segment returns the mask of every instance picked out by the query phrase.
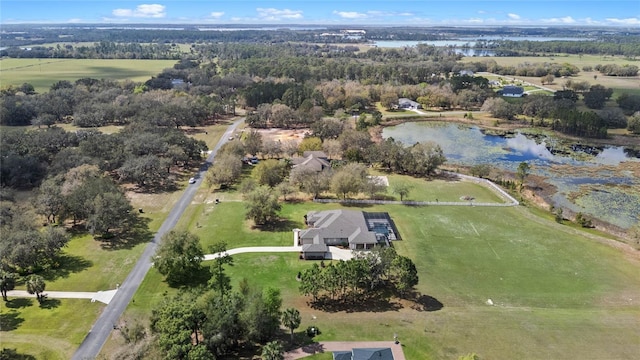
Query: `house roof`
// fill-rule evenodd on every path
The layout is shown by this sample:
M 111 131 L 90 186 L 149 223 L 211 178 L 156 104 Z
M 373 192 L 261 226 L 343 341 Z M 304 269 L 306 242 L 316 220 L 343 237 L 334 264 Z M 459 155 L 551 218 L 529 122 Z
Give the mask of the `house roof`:
M 391 348 L 354 348 L 351 352 L 347 351 L 333 351 L 333 359 L 336 360 L 394 360 L 393 354 Z
M 507 85 L 508 86 L 504 86 L 502 90 L 502 94 L 522 94 L 524 93 L 524 89 L 521 87 L 517 86 Z
M 292 158 L 293 168 L 300 167 L 308 168 L 313 170 L 317 172 L 320 172 L 327 168 L 331 166 L 326 156 L 323 152 L 317 151 L 305 151 L 305 157 Z
M 353 356 L 352 360 L 394 360 L 392 352 L 390 348 L 354 348 L 352 352 L 353 352 Z
M 313 225 L 313 228 L 306 229 L 300 232 L 299 237 L 302 239 L 313 239 L 313 243 L 321 243 L 323 239 L 329 238 L 332 239 L 348 239 L 349 244 L 374 244 L 378 242 L 375 232 L 369 231 L 365 217 L 362 211 L 348 210 L 328 210 L 319 212 L 309 212 L 307 215 L 307 222 Z
M 329 157 L 322 151 L 304 151 L 303 153 L 303 157 L 306 158 L 313 155 L 314 157 L 323 159 L 327 159 Z
M 401 105 L 405 104 L 407 105 L 416 106 L 420 105 L 419 103 L 410 99 L 406 98 L 399 98 L 398 100 L 398 104 Z
M 306 253 L 307 252 L 326 252 L 328 251 L 328 247 L 324 244 L 317 244 L 313 243 L 315 244 L 306 244 L 302 246 L 302 251 Z

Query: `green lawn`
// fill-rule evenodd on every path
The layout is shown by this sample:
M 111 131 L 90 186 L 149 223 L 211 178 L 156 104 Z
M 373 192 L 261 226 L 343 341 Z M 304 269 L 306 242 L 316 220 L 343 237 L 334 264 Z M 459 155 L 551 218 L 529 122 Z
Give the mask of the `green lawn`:
M 46 92 L 54 82 L 65 80 L 74 82 L 78 79 L 87 77 L 100 79 L 144 81 L 160 73 L 163 69 L 172 67 L 176 62 L 172 60 L 131 60 L 109 59 L 20 59 L 6 58 L 0 60 L 0 82 L 3 86 L 8 85 L 20 85 L 26 82 L 32 84 L 39 93 Z
M 305 299 L 296 293 L 295 274 L 308 263 L 297 259 L 297 254 L 243 254 L 234 256 L 236 265 L 228 270 L 235 282 L 246 276 L 251 282 L 282 288 L 285 299 L 284 306 L 295 306 L 301 310 L 303 319 L 300 330 L 312 324 L 319 326 L 323 333 L 318 340 L 388 340 L 394 331 L 400 335 L 408 359 L 451 359 L 474 351 L 484 358 L 565 358 L 569 353 L 573 357 L 589 359 L 604 358 L 631 359 L 639 348 L 640 326 L 633 318 L 640 316 L 640 280 L 637 263 L 627 260 L 615 249 L 564 231 L 564 227 L 551 222 L 540 223 L 528 221 L 532 214 L 523 208 L 411 207 L 395 206 L 365 207 L 365 211 L 388 211 L 398 226 L 404 240 L 395 244 L 397 251 L 415 260 L 421 280 L 418 290 L 440 301 L 444 306 L 441 311 L 425 312 L 411 309 L 409 303 L 402 303 L 402 309 L 384 312 L 324 312 L 308 307 Z M 284 206 L 283 213 L 290 219 L 299 219 L 307 210 L 335 209 L 335 205 L 297 204 Z M 220 228 L 218 238 L 235 237 L 240 247 L 249 242 L 245 235 L 230 234 Z M 487 299 L 492 299 L 494 306 L 486 305 Z
M 58 360 L 70 359 L 73 354 L 91 328 L 92 321 L 86 321 L 86 319 L 95 319 L 105 306 L 98 302 L 92 303 L 87 300 L 59 299 L 47 299 L 41 308 L 35 299 L 28 298 L 26 299 L 13 299 L 9 302 L 0 302 L 0 322 L 2 330 L 0 334 L 0 342 L 2 347 L 16 349 L 19 353 L 31 355 L 37 359 Z
M 364 211 L 388 211 L 395 221 L 403 240 L 394 243 L 398 252 L 413 259 L 420 274 L 419 291 L 443 304 L 440 311 L 423 311 L 413 308 L 411 302 L 394 300 L 389 311 L 326 312 L 309 307 L 307 299 L 299 294 L 295 274 L 313 263 L 299 260 L 296 253 L 272 254 L 242 254 L 234 256 L 235 265 L 227 270 L 235 285 L 244 277 L 254 284 L 281 288 L 285 307 L 297 307 L 302 313 L 301 332 L 309 325 L 317 325 L 323 333 L 316 339 L 322 341 L 391 340 L 394 333 L 398 334 L 408 359 L 452 359 L 473 352 L 486 359 L 532 358 L 537 359 L 578 358 L 591 359 L 633 359 L 640 349 L 640 281 L 638 260 L 614 248 L 588 238 L 593 235 L 540 217 L 524 207 L 492 208 L 441 206 L 412 207 L 394 205 L 363 207 Z M 291 228 L 302 226 L 302 216 L 308 211 L 340 208 L 340 204 L 295 203 L 283 205 L 281 216 L 286 219 L 280 228 L 265 230 L 251 229 L 251 223 L 245 220 L 242 201 L 224 201 L 217 205 L 209 201 L 220 194 L 215 193 L 194 203 L 181 225 L 200 235 L 204 247 L 221 240 L 228 242 L 228 248 L 271 245 L 289 246 L 292 240 Z M 151 271 L 125 316 L 141 318 L 168 293 L 176 291 L 167 287 L 160 275 Z M 470 183 L 442 183 L 414 179 L 416 196 L 454 198 L 460 193 L 482 194 L 489 190 Z M 113 340 L 108 346 L 116 349 L 120 344 Z M 490 298 L 494 306 L 486 304 Z M 325 359 L 326 354 L 315 357 Z M 486 197 L 496 197 L 489 192 Z
M 589 239 L 573 227 L 559 225 L 522 207 L 494 208 L 439 206 L 415 207 L 393 205 L 363 207 L 364 211 L 388 211 L 393 218 L 404 240 L 394 243 L 398 252 L 413 259 L 420 274 L 419 292 L 444 304 L 440 311 L 419 311 L 406 301 L 393 301 L 394 310 L 385 311 L 327 312 L 309 307 L 307 299 L 299 295 L 295 274 L 313 263 L 299 260 L 297 254 L 241 254 L 234 257 L 235 265 L 228 270 L 235 285 L 244 278 L 263 287 L 273 286 L 281 289 L 285 307 L 299 308 L 303 319 L 299 332 L 313 324 L 322 330 L 319 341 L 391 340 L 394 333 L 398 333 L 408 359 L 449 359 L 473 352 L 487 359 L 522 358 L 567 358 L 600 359 L 604 358 L 633 359 L 640 349 L 640 281 L 638 260 L 613 248 Z M 2 345 L 43 358 L 60 359 L 69 358 L 104 305 L 83 300 L 52 300 L 50 308 L 39 308 L 37 302 L 21 299 L 2 306 Z M 228 199 L 216 205 L 212 200 L 226 193 L 212 193 L 202 189 L 179 224 L 200 236 L 206 250 L 211 243 L 223 240 L 228 243 L 228 248 L 271 245 L 288 246 L 293 242 L 291 229 L 303 226 L 303 215 L 308 211 L 340 208 L 340 204 L 284 203 L 281 214 L 285 220 L 277 228 L 266 230 L 254 229 L 244 217 L 244 205 L 233 192 L 227 193 Z M 76 236 L 64 252 L 76 266 L 48 280 L 48 290 L 100 290 L 122 280 L 144 245 L 128 250 L 106 250 L 88 236 Z M 497 197 L 486 188 L 467 182 L 428 181 L 389 175 L 390 182 L 407 181 L 414 186 L 409 198 L 430 200 L 434 196 L 443 201 L 457 201 L 462 194 L 476 197 L 477 201 L 498 201 Z M 160 300 L 178 291 L 167 286 L 162 277 L 152 268 L 121 321 L 144 320 Z M 166 195 L 146 195 L 144 199 L 153 198 L 145 207 L 147 216 L 153 217 L 152 228 L 157 227 L 172 202 Z M 111 339 L 105 348 L 107 352 L 122 348 L 120 340 Z M 491 298 L 495 306 L 486 305 Z M 326 359 L 326 354 L 314 358 Z

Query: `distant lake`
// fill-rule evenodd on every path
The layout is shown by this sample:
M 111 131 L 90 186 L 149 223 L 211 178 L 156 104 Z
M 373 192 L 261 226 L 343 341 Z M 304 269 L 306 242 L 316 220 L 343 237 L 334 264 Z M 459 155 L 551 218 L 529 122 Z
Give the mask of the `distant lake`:
M 413 47 L 419 44 L 424 44 L 437 47 L 448 48 L 452 48 L 457 53 L 467 56 L 494 56 L 496 52 L 488 50 L 472 49 L 478 41 L 506 40 L 519 41 L 578 41 L 593 40 L 589 38 L 574 38 L 552 37 L 536 37 L 532 36 L 526 37 L 512 37 L 487 36 L 485 37 L 474 37 L 454 39 L 444 40 L 420 41 L 399 40 L 379 41 L 374 41 L 372 45 L 383 48 L 396 48 Z

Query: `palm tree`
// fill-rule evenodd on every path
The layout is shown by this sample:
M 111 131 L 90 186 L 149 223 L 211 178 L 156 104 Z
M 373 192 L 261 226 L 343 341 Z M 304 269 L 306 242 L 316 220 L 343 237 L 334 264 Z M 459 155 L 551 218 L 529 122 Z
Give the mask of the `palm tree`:
M 284 360 L 284 351 L 283 347 L 281 343 L 277 341 L 273 341 L 268 343 L 263 346 L 261 356 L 262 360 Z
M 41 303 L 43 299 L 42 293 L 44 292 L 46 285 L 44 280 L 42 276 L 36 275 L 31 275 L 26 279 L 26 284 L 27 290 L 29 294 L 36 294 L 37 300 Z
M 301 317 L 300 313 L 297 309 L 293 308 L 288 308 L 283 312 L 281 320 L 282 324 L 290 330 L 291 338 L 291 343 L 293 343 L 294 337 L 294 330 L 300 326 L 301 321 Z

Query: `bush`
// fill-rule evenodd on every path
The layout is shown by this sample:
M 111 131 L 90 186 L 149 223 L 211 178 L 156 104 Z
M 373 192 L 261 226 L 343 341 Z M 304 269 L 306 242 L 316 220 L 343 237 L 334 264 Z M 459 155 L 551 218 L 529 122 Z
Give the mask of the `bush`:
M 556 208 L 554 212 L 555 216 L 555 221 L 558 223 L 562 224 L 564 219 L 563 215 L 563 211 L 562 208 L 558 207 L 559 208 Z
M 320 329 L 316 326 L 309 326 L 305 331 L 306 335 L 310 337 L 311 338 L 315 337 L 316 335 L 320 335 L 321 333 Z
M 585 228 L 589 228 L 593 227 L 592 222 L 591 220 L 586 217 L 580 211 L 576 216 L 575 222 L 576 221 L 581 227 Z

